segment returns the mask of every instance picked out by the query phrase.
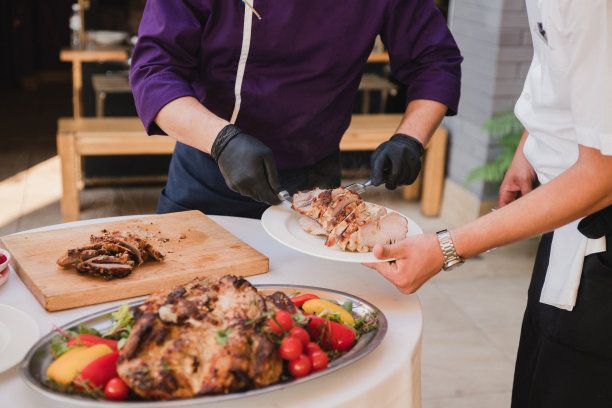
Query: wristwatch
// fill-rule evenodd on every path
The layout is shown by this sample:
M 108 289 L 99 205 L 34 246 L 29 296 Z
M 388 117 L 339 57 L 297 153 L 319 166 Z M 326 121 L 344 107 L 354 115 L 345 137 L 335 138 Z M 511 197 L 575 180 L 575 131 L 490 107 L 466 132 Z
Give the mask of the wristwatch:
M 457 255 L 451 236 L 448 230 L 444 229 L 436 233 L 444 258 L 443 270 L 447 271 L 452 269 L 464 263 L 464 259 Z

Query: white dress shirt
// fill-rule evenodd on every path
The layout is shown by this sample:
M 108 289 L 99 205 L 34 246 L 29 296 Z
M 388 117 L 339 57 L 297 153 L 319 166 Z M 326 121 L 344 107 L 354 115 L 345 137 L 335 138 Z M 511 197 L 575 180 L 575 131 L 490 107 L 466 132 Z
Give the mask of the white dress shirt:
M 602 154 L 612 155 L 612 0 L 527 0 L 527 9 L 534 50 L 534 55 L 525 83 L 523 91 L 515 107 L 515 114 L 529 132 L 523 151 L 526 157 L 536 171 L 540 183 L 544 184 L 571 167 L 578 159 L 578 144 L 600 150 Z M 605 238 L 590 241 L 576 229 L 578 220 L 556 230 L 552 242 L 550 261 L 540 301 L 568 310 L 573 309 L 580 280 L 584 256 L 605 250 Z M 551 197 L 551 199 L 571 199 L 571 192 L 565 197 Z

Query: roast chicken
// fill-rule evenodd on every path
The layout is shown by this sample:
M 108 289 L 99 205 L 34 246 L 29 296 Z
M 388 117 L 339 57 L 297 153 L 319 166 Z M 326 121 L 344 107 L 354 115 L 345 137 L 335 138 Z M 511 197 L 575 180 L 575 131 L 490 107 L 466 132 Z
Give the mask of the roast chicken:
M 270 314 L 282 308 L 293 314 L 302 313 L 283 292 L 277 292 L 270 296 L 261 295 L 248 281 L 238 277 L 228 275 L 218 279 L 198 279 L 168 291 L 161 291 L 150 296 L 135 312 L 135 322 L 126 344 L 121 350 L 117 368 L 119 375 L 135 393 L 146 399 L 163 400 L 178 398 L 186 398 L 207 394 L 222 394 L 236 391 L 263 387 L 279 381 L 283 370 L 283 363 L 268 322 Z

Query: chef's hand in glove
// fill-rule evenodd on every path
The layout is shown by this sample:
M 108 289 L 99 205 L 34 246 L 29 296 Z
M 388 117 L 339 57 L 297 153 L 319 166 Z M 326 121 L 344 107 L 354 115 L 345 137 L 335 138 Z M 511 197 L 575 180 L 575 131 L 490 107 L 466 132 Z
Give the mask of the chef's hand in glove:
M 423 146 L 420 141 L 413 137 L 399 133 L 394 135 L 387 141 L 378 146 L 372 155 L 370 160 L 371 168 L 371 176 L 372 184 L 376 186 L 385 183 L 386 188 L 392 190 L 401 185 L 409 185 L 415 181 L 421 169 L 421 157 L 424 151 Z
M 273 205 L 280 202 L 278 195 L 280 184 L 278 180 L 278 173 L 272 152 L 267 146 L 257 139 L 241 131 L 237 126 L 231 124 L 224 127 L 217 136 L 211 148 L 211 155 L 216 161 L 229 188 L 245 196 L 251 197 L 255 200 Z

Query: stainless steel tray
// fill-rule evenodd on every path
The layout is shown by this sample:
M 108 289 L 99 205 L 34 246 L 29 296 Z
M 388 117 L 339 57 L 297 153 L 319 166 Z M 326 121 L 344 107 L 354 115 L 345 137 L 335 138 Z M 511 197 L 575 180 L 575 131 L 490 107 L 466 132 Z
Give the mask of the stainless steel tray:
M 358 317 L 362 317 L 369 313 L 374 313 L 378 316 L 377 327 L 361 336 L 353 347 L 344 355 L 330 363 L 327 369 L 288 382 L 278 383 L 264 388 L 222 395 L 201 396 L 190 399 L 163 401 L 147 401 L 143 400 L 118 402 L 90 399 L 80 396 L 61 393 L 44 386 L 43 381 L 46 377 L 46 370 L 53 358 L 50 353 L 50 341 L 54 333 L 49 333 L 40 339 L 27 353 L 20 365 L 20 375 L 29 387 L 45 396 L 54 400 L 83 407 L 183 407 L 248 397 L 296 385 L 333 372 L 354 362 L 368 354 L 380 344 L 387 331 L 387 321 L 384 315 L 377 307 L 358 297 L 338 291 L 308 286 L 276 285 L 253 285 L 261 292 L 268 294 L 279 290 L 289 294 L 297 292 L 306 293 L 313 293 L 322 298 L 330 299 L 342 302 L 349 301 L 353 302 L 353 314 Z M 81 323 L 103 332 L 112 325 L 112 318 L 110 313 L 116 311 L 116 307 L 80 318 L 61 327 L 64 330 L 75 328 Z M 132 308 L 141 304 L 143 300 L 130 303 Z

